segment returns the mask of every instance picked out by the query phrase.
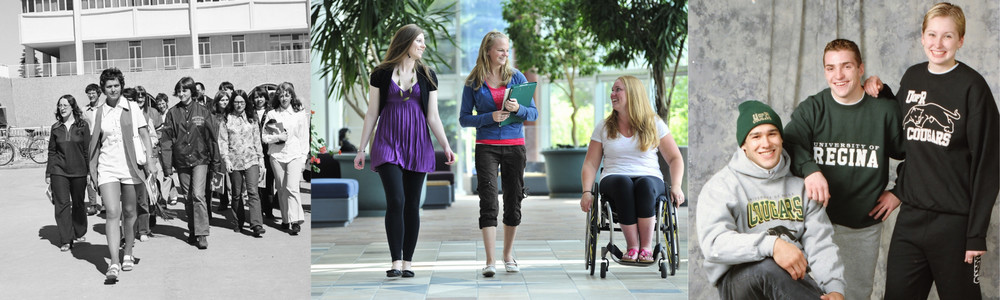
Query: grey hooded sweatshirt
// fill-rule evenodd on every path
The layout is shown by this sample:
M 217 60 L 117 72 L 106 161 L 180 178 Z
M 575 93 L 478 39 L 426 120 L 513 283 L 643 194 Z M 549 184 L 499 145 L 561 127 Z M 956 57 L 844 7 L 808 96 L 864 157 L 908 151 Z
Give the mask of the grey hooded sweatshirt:
M 773 256 L 773 246 L 779 236 L 767 233 L 781 231 L 781 226 L 789 230 L 793 239 L 786 234 L 779 237 L 802 249 L 812 276 L 826 293 L 837 292 L 844 294 L 843 266 L 837 255 L 838 248 L 831 240 L 833 229 L 822 205 L 815 201 L 806 201 L 803 179 L 792 175 L 789 171 L 790 157 L 784 151 L 777 166 L 770 170 L 763 169 L 748 159 L 742 149 L 738 149 L 726 167 L 719 171 L 707 182 L 699 195 L 697 209 L 697 227 L 698 237 L 705 260 L 704 264 L 709 280 L 715 285 L 731 266 L 761 260 Z

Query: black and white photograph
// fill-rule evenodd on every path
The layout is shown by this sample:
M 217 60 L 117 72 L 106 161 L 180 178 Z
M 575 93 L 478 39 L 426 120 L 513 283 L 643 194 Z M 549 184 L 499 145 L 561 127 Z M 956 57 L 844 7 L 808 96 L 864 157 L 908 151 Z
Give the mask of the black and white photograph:
M 302 299 L 307 297 L 310 218 L 309 158 L 311 129 L 309 2 L 305 0 L 23 0 L 0 3 L 3 32 L 0 49 L 0 206 L 11 215 L 0 222 L 4 242 L 0 280 L 5 299 L 135 298 L 154 299 Z

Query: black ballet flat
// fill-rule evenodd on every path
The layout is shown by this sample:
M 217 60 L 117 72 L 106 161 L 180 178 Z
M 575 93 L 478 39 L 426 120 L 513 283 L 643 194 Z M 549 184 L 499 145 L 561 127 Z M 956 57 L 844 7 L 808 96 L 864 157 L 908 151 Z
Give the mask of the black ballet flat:
M 401 276 L 405 278 L 411 278 L 415 276 L 414 272 L 410 270 L 402 270 L 401 275 Z
M 386 271 L 386 276 L 389 277 L 399 277 L 403 274 L 402 273 L 400 270 L 396 269 L 391 269 Z

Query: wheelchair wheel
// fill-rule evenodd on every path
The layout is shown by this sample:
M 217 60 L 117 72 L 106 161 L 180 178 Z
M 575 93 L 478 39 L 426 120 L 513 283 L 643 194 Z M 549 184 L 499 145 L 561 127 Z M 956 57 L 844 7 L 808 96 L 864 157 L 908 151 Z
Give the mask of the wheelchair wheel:
M 661 261 L 659 264 L 659 269 L 661 278 L 667 278 L 667 264 L 665 261 Z
M 27 155 L 30 159 L 39 164 L 46 164 L 48 157 L 48 140 L 44 138 L 39 137 L 32 140 L 27 149 L 22 149 L 22 151 L 27 151 Z
M 663 206 L 662 215 L 661 230 L 664 240 L 667 244 L 667 256 L 669 264 L 670 274 L 672 276 L 676 274 L 676 271 L 679 267 L 679 256 L 680 252 L 679 245 L 679 241 L 676 211 L 672 201 L 668 200 Z
M 606 261 L 602 261 L 601 265 L 601 269 L 600 274 L 601 278 L 606 278 L 607 270 L 608 272 L 609 265 L 608 261 L 604 260 Z
M 596 250 L 599 231 L 597 227 L 597 218 L 598 214 L 594 212 L 595 206 L 592 206 L 591 210 L 587 213 L 585 253 L 585 261 L 586 269 L 590 269 L 590 276 L 594 275 L 596 267 L 595 263 L 596 261 Z
M 15 150 L 12 144 L 4 140 L 0 140 L 0 166 L 9 164 L 13 161 L 15 154 Z

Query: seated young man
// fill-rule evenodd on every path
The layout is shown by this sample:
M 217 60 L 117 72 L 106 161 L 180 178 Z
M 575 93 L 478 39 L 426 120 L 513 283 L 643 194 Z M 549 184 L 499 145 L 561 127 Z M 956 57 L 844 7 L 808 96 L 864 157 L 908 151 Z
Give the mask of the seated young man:
M 790 158 L 782 150 L 782 126 L 780 118 L 769 106 L 758 101 L 746 101 L 739 106 L 740 115 L 737 120 L 737 142 L 740 147 L 733 155 L 727 166 L 715 174 L 705 185 L 698 199 L 697 214 L 698 237 L 705 260 L 704 265 L 709 280 L 717 286 L 723 299 L 844 299 L 843 267 L 837 256 L 838 247 L 832 243 L 832 226 L 820 202 L 806 200 L 803 179 L 791 175 L 789 171 Z

